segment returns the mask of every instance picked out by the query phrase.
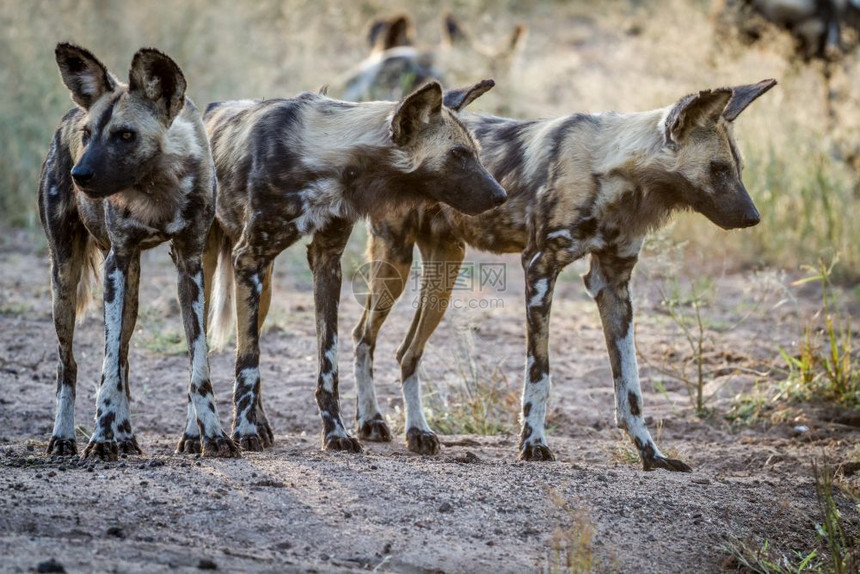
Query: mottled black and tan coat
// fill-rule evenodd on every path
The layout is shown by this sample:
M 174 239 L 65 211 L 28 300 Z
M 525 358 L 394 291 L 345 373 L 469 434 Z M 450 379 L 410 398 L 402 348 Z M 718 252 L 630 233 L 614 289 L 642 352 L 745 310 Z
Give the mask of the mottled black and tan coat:
M 141 49 L 133 57 L 127 85 L 120 82 L 88 50 L 68 44 L 58 44 L 55 55 L 63 81 L 78 106 L 66 114 L 56 132 L 43 165 L 39 190 L 39 211 L 50 249 L 54 321 L 58 338 L 57 413 L 47 452 L 61 456 L 76 453 L 74 410 L 77 368 L 72 348 L 76 316 L 86 304 L 89 280 L 99 257 L 104 256 L 105 355 L 98 394 L 95 427 L 84 454 L 113 459 L 120 453 L 140 453 L 130 421 L 128 348 L 137 317 L 141 251 L 168 241 L 178 273 L 178 291 L 191 362 L 188 425 L 178 448 L 183 451 L 225 456 L 238 455 L 238 448 L 223 431 L 216 412 L 210 380 L 204 322 L 204 286 L 202 252 L 214 215 L 214 169 L 200 113 L 185 95 L 186 81 L 180 69 L 170 58 L 155 49 Z
M 313 274 L 319 356 L 319 372 L 316 397 L 323 422 L 323 445 L 326 449 L 358 451 L 361 444 L 348 435 L 340 414 L 338 392 L 337 319 L 341 285 L 341 255 L 356 219 L 371 213 L 391 213 L 398 207 L 406 209 L 423 202 L 441 203 L 474 215 L 503 203 L 507 194 L 479 163 L 477 143 L 452 110 L 444 106 L 441 85 L 432 81 L 398 102 L 349 103 L 307 93 L 292 99 L 211 103 L 205 115 L 219 182 L 216 235 L 211 254 L 220 253 L 221 261 L 213 301 L 213 339 L 221 342 L 230 325 L 231 298 L 234 294 L 237 320 L 237 351 L 235 369 L 233 437 L 247 450 L 258 450 L 272 443 L 273 435 L 260 399 L 259 333 L 270 304 L 272 266 L 277 255 L 305 235 L 313 235 L 307 255 Z M 475 98 L 493 85 L 486 80 L 466 92 Z
M 482 145 L 481 159 L 510 195 L 505 205 L 472 218 L 439 206 L 404 216 L 371 220 L 368 256 L 371 260 L 386 262 L 375 276 L 364 314 L 354 333 L 358 437 L 370 440 L 390 440 L 390 432 L 384 422 L 373 391 L 372 362 L 378 332 L 389 311 L 392 286 L 403 286 L 412 261 L 413 245 L 418 244 L 425 266 L 447 261 L 448 281 L 424 281 L 413 325 L 397 353 L 406 407 L 407 444 L 411 451 L 437 453 L 440 444 L 422 414 L 418 367 L 426 342 L 444 314 L 466 246 L 497 253 L 521 252 L 526 284 L 527 355 L 523 390 L 520 457 L 529 461 L 553 458 L 545 438 L 545 418 L 550 386 L 548 342 L 551 301 L 556 278 L 565 265 L 590 254 L 590 269 L 584 278 L 587 291 L 595 299 L 601 316 L 615 389 L 617 423 L 634 441 L 646 469 L 689 470 L 685 463 L 662 456 L 645 426 L 636 357 L 629 281 L 646 233 L 662 224 L 676 210 L 695 210 L 726 230 L 757 225 L 760 216 L 742 182 L 742 162 L 732 134 L 734 119 L 754 100 L 777 82 L 769 80 L 753 85 L 702 91 L 665 108 L 636 114 L 576 114 L 551 120 L 523 121 L 473 114 L 461 115 Z M 461 93 L 446 94 L 446 103 L 456 109 Z

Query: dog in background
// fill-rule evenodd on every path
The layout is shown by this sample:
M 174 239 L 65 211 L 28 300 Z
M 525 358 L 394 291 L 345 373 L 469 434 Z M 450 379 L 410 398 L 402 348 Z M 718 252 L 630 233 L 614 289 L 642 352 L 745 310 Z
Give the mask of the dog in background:
M 434 79 L 443 83 L 444 77 L 468 75 L 461 68 L 467 68 L 470 76 L 474 77 L 476 67 L 491 77 L 502 77 L 506 75 L 525 45 L 528 31 L 524 24 L 517 25 L 501 49 L 492 48 L 476 40 L 471 33 L 449 13 L 443 18 L 442 41 L 438 47 L 427 49 L 417 49 L 415 25 L 408 14 L 397 14 L 389 17 L 376 19 L 370 23 L 368 34 L 369 54 L 367 58 L 347 73 L 345 78 L 338 82 L 343 99 L 351 101 L 398 100 L 421 84 Z

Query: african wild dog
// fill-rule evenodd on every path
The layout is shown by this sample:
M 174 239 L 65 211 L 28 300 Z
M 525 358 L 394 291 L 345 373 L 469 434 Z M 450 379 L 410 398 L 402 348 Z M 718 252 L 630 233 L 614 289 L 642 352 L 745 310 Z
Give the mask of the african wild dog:
M 55 52 L 62 79 L 78 106 L 66 114 L 57 130 L 42 169 L 39 193 L 40 217 L 48 239 L 52 263 L 53 315 L 59 342 L 56 421 L 47 451 L 54 455 L 76 454 L 74 412 L 77 368 L 73 353 L 73 338 L 76 315 L 86 307 L 89 280 L 98 256 L 104 255 L 105 356 L 98 395 L 95 428 L 83 454 L 113 459 L 120 453 L 141 453 L 130 424 L 128 348 L 137 318 L 140 252 L 170 240 L 172 257 L 179 272 L 178 288 L 191 364 L 189 424 L 177 450 L 219 456 L 238 456 L 238 448 L 222 429 L 215 408 L 210 380 L 204 324 L 202 252 L 214 215 L 215 172 L 199 111 L 185 96 L 186 81 L 179 67 L 168 57 L 155 49 L 140 49 L 132 60 L 128 85 L 122 84 L 86 49 L 61 42 Z
M 337 83 L 344 85 L 340 96 L 349 101 L 388 100 L 399 99 L 414 88 L 430 80 L 442 80 L 443 76 L 452 74 L 462 61 L 468 64 L 468 74 L 474 78 L 475 59 L 481 61 L 481 66 L 490 72 L 491 76 L 503 75 L 512 67 L 514 59 L 521 50 L 527 36 L 527 28 L 521 24 L 516 27 L 502 49 L 493 49 L 478 42 L 449 13 L 444 17 L 442 42 L 440 46 L 429 49 L 416 49 L 415 26 L 408 14 L 398 14 L 393 16 L 374 20 L 369 27 L 368 40 L 371 51 L 367 58 L 346 74 L 346 79 Z
M 506 194 L 478 161 L 476 141 L 452 111 L 444 106 L 441 85 L 431 81 L 399 102 L 350 103 L 306 93 L 292 99 L 211 103 L 204 117 L 212 146 L 219 186 L 215 232 L 217 240 L 209 254 L 221 253 L 213 306 L 212 341 L 222 341 L 230 322 L 229 298 L 234 295 L 238 322 L 235 373 L 233 438 L 249 451 L 272 445 L 273 435 L 260 398 L 259 333 L 270 305 L 273 262 L 278 254 L 305 235 L 314 234 L 308 249 L 308 261 L 313 272 L 319 367 L 316 397 L 323 423 L 322 441 L 324 449 L 360 451 L 360 443 L 346 432 L 339 410 L 337 346 L 337 319 L 341 285 L 341 255 L 357 218 L 372 213 L 392 213 L 396 208 L 409 209 L 424 201 L 438 202 L 475 215 L 505 202 Z M 472 100 L 492 87 L 492 81 L 484 81 L 466 90 Z
M 419 307 L 406 338 L 397 351 L 406 408 L 406 439 L 409 450 L 426 454 L 436 453 L 441 446 L 423 416 L 417 368 L 427 341 L 442 318 L 467 245 L 495 253 L 520 252 L 526 280 L 527 355 L 523 395 L 520 458 L 527 460 L 554 459 L 546 443 L 544 425 L 550 385 L 548 345 L 551 301 L 557 274 L 570 263 L 590 253 L 590 269 L 584 278 L 587 291 L 596 300 L 602 322 L 614 381 L 617 423 L 635 442 L 645 469 L 690 470 L 683 462 L 666 458 L 658 450 L 645 425 L 636 358 L 629 281 L 646 233 L 660 226 L 674 210 L 695 210 L 726 230 L 757 225 L 760 216 L 741 181 L 742 162 L 732 135 L 732 123 L 750 103 L 777 83 L 767 79 L 754 85 L 708 90 L 691 95 L 666 108 L 634 114 L 577 114 L 550 120 L 522 121 L 464 113 L 463 119 L 482 145 L 481 159 L 508 192 L 507 204 L 477 217 L 466 217 L 440 205 L 406 216 L 371 219 L 368 258 L 388 265 L 377 264 L 364 313 L 354 332 L 358 435 L 367 440 L 390 440 L 390 432 L 384 422 L 373 390 L 372 363 L 377 336 L 395 298 L 400 295 L 412 261 L 413 245 L 417 243 L 425 266 L 445 265 L 448 280 L 423 280 Z M 446 93 L 446 103 L 456 110 L 463 93 Z

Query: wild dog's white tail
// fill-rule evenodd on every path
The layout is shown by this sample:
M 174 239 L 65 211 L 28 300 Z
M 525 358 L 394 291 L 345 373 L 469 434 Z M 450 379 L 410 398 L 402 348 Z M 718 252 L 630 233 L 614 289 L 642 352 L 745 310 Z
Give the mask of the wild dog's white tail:
M 230 338 L 235 318 L 233 266 L 232 261 L 232 246 L 228 237 L 221 230 L 216 222 L 211 231 L 214 237 L 210 237 L 207 249 L 217 249 L 218 254 L 216 271 L 211 292 L 211 302 L 209 306 L 208 329 L 208 335 L 210 350 L 222 350 Z
M 83 240 L 84 244 L 80 252 L 81 275 L 77 285 L 76 306 L 76 321 L 81 322 L 85 316 L 88 308 L 93 298 L 93 286 L 100 281 L 103 256 L 102 252 L 97 246 L 91 236 L 87 235 Z

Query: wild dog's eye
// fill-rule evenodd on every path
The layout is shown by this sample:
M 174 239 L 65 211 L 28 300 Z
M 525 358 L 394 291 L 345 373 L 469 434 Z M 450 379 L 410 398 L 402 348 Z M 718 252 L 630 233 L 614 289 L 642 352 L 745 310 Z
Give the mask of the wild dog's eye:
M 465 160 L 471 157 L 471 153 L 469 149 L 463 146 L 457 146 L 452 148 L 449 153 L 454 157 L 461 160 Z
M 713 176 L 723 178 L 731 177 L 733 172 L 732 167 L 727 163 L 716 161 L 712 161 L 710 164 L 710 169 Z
M 125 142 L 130 142 L 134 140 L 136 136 L 135 132 L 131 130 L 122 130 L 114 133 L 115 137 L 117 137 L 121 140 Z
M 82 141 L 85 143 L 89 140 L 91 136 L 91 132 L 89 128 L 85 126 L 81 129 L 82 135 Z

